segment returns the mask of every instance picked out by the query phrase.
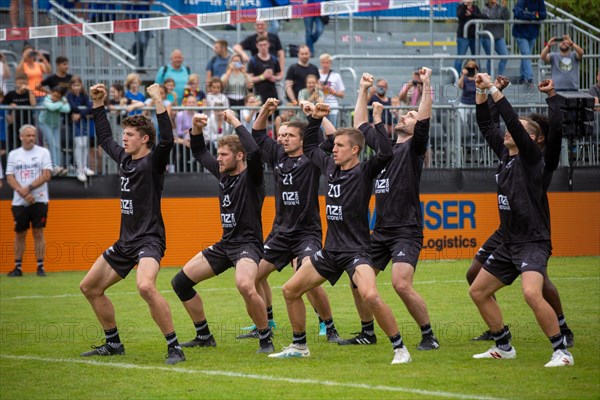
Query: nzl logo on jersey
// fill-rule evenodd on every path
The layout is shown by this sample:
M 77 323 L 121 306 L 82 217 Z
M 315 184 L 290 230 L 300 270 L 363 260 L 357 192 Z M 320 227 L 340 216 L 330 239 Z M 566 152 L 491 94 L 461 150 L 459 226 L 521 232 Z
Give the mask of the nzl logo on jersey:
M 233 228 L 236 226 L 236 222 L 235 215 L 234 213 L 221 213 L 221 217 L 222 225 L 223 228 Z
M 227 193 L 223 198 L 222 207 L 229 207 L 231 204 L 230 197 Z
M 326 215 L 328 220 L 335 221 L 343 221 L 343 213 L 342 206 L 334 205 L 327 205 L 326 208 Z
M 328 197 L 336 198 L 340 197 L 341 193 L 341 185 L 339 184 L 335 185 L 333 184 L 329 184 Z
M 133 201 L 130 199 L 121 199 L 121 213 L 125 215 L 133 215 L 134 212 L 133 207 Z
M 383 179 L 377 179 L 375 183 L 375 194 L 388 193 L 389 191 L 389 180 L 390 179 L 387 178 Z
M 508 198 L 507 196 L 501 195 L 499 193 L 498 198 L 498 204 L 499 210 L 511 211 L 509 210 L 511 210 Z
M 298 192 L 297 191 L 293 191 L 291 192 L 282 192 L 282 196 L 283 204 L 286 205 L 298 205 L 300 204 Z

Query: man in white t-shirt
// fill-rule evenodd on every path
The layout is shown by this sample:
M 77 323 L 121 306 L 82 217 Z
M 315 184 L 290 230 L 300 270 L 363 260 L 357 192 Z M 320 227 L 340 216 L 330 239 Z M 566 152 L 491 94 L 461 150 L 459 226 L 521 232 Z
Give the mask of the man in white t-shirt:
M 31 125 L 23 125 L 19 130 L 20 138 L 22 146 L 10 152 L 8 156 L 6 174 L 8 184 L 14 191 L 12 203 L 12 210 L 15 228 L 15 268 L 7 276 L 16 277 L 22 276 L 22 260 L 25 249 L 25 240 L 27 231 L 31 225 L 33 233 L 37 263 L 37 276 L 46 276 L 44 268 L 44 259 L 45 247 L 44 230 L 46 223 L 49 199 L 47 182 L 50 181 L 53 166 L 49 151 L 45 148 L 36 145 L 36 128 Z
M 325 52 L 319 59 L 321 68 L 319 69 L 320 77 L 319 79 L 320 83 L 320 88 L 325 95 L 324 102 L 332 108 L 328 118 L 336 128 L 339 122 L 338 119 L 339 111 L 337 108 L 339 105 L 339 100 L 343 98 L 344 96 L 345 87 L 340 74 L 331 70 L 331 56 Z

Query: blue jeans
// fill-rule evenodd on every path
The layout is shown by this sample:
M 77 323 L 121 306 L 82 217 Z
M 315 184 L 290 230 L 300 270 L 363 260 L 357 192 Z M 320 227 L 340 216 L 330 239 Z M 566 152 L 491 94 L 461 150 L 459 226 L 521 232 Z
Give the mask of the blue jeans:
M 467 53 L 467 49 L 470 49 L 472 55 L 476 55 L 476 43 L 475 39 L 461 38 L 457 38 L 457 55 L 464 55 Z M 462 70 L 462 66 L 466 60 L 461 59 L 457 59 L 455 62 L 454 67 L 460 76 Z
M 305 42 L 309 49 L 312 55 L 314 55 L 314 45 L 322 34 L 324 30 L 324 26 L 321 19 L 318 15 L 317 17 L 308 17 L 304 18 L 305 32 Z
M 60 127 L 53 128 L 38 120 L 38 127 L 42 133 L 44 140 L 47 144 L 51 157 L 52 164 L 54 167 L 62 165 L 61 160 L 61 153 L 60 149 L 61 143 Z
M 497 55 L 507 55 L 508 52 L 504 38 L 494 39 L 494 49 Z M 491 42 L 489 38 L 483 37 L 481 40 L 481 45 L 483 48 L 486 55 L 490 55 L 491 51 Z M 505 70 L 508 59 L 501 59 L 498 66 L 498 70 L 495 71 L 495 75 L 503 75 Z M 488 59 L 486 65 L 486 72 L 489 74 L 491 70 L 491 61 L 492 60 Z
M 520 76 L 522 80 L 529 81 L 533 81 L 533 77 L 532 62 L 530 58 L 528 59 L 522 59 L 520 66 Z M 536 39 L 530 39 L 515 37 L 521 55 L 531 55 Z

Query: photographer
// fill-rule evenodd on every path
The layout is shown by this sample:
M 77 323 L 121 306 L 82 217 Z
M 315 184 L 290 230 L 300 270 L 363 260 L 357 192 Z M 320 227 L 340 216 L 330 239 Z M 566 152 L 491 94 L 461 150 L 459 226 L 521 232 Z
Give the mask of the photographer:
M 402 105 L 417 106 L 419 103 L 422 96 L 423 89 L 423 85 L 419 75 L 419 71 L 413 71 L 412 79 L 405 84 L 403 86 L 398 96 Z
M 29 90 L 33 90 L 36 98 L 36 103 L 39 104 L 43 101 L 46 94 L 42 87 L 41 81 L 42 82 L 44 74 L 48 74 L 51 73 L 51 67 L 47 59 L 43 56 L 30 45 L 26 45 L 23 50 L 22 54 L 22 58 L 17 67 L 16 73 L 24 73 L 27 77 Z
M 574 43 L 568 35 L 564 35 L 563 38 L 552 37 L 543 49 L 540 55 L 540 59 L 551 65 L 551 77 L 554 82 L 556 91 L 577 91 L 580 89 L 579 76 L 579 65 L 584 53 L 583 49 Z M 559 52 L 549 52 L 554 44 L 559 44 Z
M 462 93 L 459 104 L 459 112 L 462 122 L 466 122 L 467 115 L 472 113 L 471 109 L 464 107 L 470 105 L 475 105 L 476 90 L 475 79 L 476 74 L 479 73 L 479 67 L 475 60 L 468 60 L 465 64 L 458 82 L 458 86 L 462 91 Z

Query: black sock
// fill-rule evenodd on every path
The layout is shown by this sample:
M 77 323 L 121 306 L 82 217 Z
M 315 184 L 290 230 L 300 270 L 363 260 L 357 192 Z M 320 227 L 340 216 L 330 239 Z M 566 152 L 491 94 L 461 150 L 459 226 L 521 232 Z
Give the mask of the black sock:
M 176 333 L 174 331 L 165 335 L 165 338 L 167 342 L 168 348 L 179 347 L 179 345 Z
M 44 268 L 44 261 L 43 259 L 39 259 L 38 261 L 37 259 L 37 269 L 40 270 L 40 269 L 43 270 Z
M 17 270 L 21 270 L 22 268 L 22 260 L 20 259 L 16 260 L 15 261 L 15 269 Z
M 306 345 L 306 332 L 293 332 L 293 344 L 300 345 Z
M 400 333 L 395 334 L 397 335 L 391 336 L 389 337 L 391 344 L 392 342 L 393 349 L 398 349 L 404 347 L 404 344 L 401 336 Z
M 374 320 L 370 320 L 372 321 L 364 322 L 366 321 L 361 321 L 362 328 L 361 329 L 362 333 L 368 336 L 374 336 Z
M 271 331 L 269 327 L 265 328 L 267 329 L 262 330 L 258 330 L 259 340 L 260 344 L 268 344 L 272 342 L 271 337 Z
M 565 319 L 564 314 L 558 314 L 557 317 L 559 325 L 561 332 L 569 331 L 570 329 L 567 324 Z
M 118 329 L 116 326 L 115 328 L 107 330 L 105 330 L 105 333 L 106 343 L 114 345 L 114 347 L 118 347 L 118 345 L 121 345 L 121 341 L 119 336 Z
M 319 322 L 319 324 L 323 322 L 323 320 L 320 315 L 316 309 L 317 308 L 313 308 L 314 311 L 318 318 Z
M 273 311 L 272 306 L 268 306 L 266 310 L 267 312 L 267 316 L 268 320 L 272 320 L 274 319 L 273 315 Z
M 430 323 L 427 323 L 427 324 L 420 326 L 421 333 L 423 338 L 428 337 L 434 336 L 432 328 Z
M 497 347 L 502 350 L 505 351 L 510 351 L 512 347 L 509 341 L 508 335 L 508 331 L 507 327 L 503 327 L 501 331 L 495 332 L 491 332 L 493 338 Z
M 196 332 L 196 336 L 201 339 L 206 339 L 211 335 L 208 324 L 206 320 L 205 320 L 198 322 L 194 322 L 194 324 Z
M 565 344 L 564 337 L 561 332 L 560 334 L 559 334 L 555 336 L 549 337 L 549 339 L 553 347 L 554 351 L 559 350 L 566 350 L 566 346 Z
M 333 317 L 331 318 L 323 321 L 325 324 L 326 328 L 326 332 L 329 333 L 336 331 L 335 326 L 333 321 Z

